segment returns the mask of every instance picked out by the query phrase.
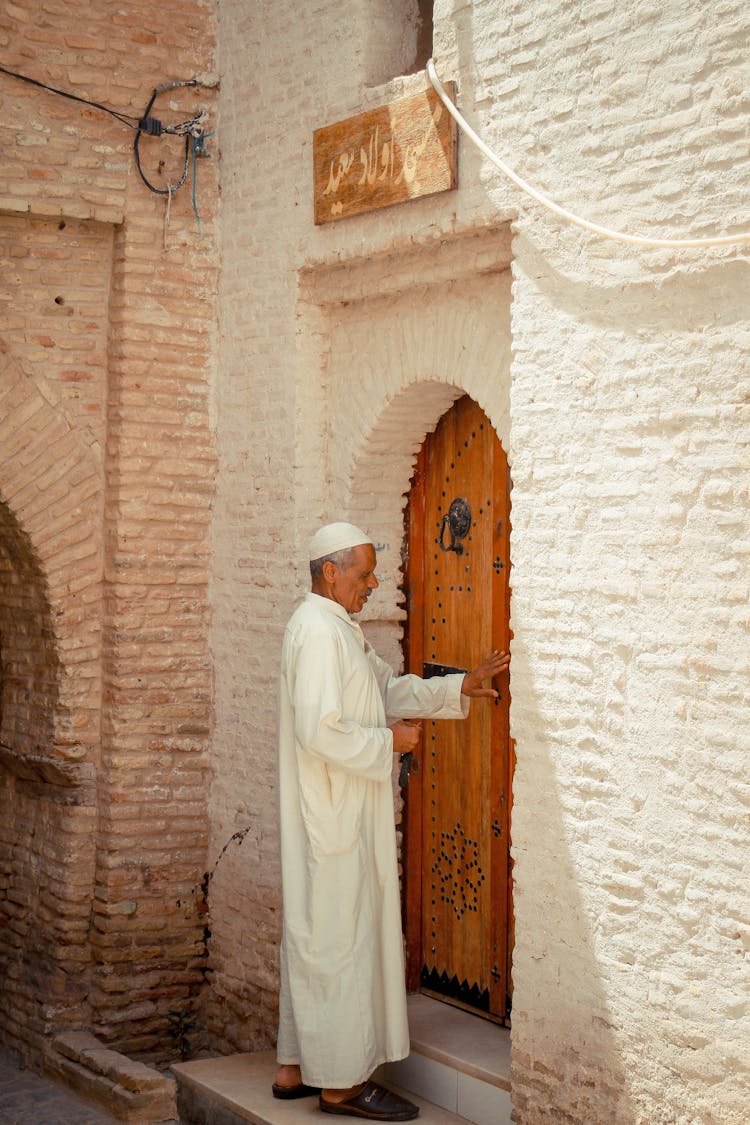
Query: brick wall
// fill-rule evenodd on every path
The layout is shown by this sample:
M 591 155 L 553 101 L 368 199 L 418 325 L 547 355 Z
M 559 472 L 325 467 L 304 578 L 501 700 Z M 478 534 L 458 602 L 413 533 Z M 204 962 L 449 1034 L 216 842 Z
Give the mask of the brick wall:
M 747 627 L 745 422 L 748 264 L 743 250 L 641 251 L 582 235 L 523 199 L 464 139 L 459 148 L 459 192 L 316 229 L 312 225 L 310 150 L 313 129 L 416 88 L 423 79 L 372 77 L 368 69 L 368 27 L 357 8 L 328 4 L 303 12 L 281 3 L 258 14 L 227 2 L 220 23 L 226 155 L 236 170 L 224 200 L 232 221 L 223 249 L 223 343 L 217 432 L 222 463 L 215 534 L 216 778 L 212 794 L 213 856 L 235 829 L 250 826 L 244 843 L 220 860 L 214 887 L 212 1015 L 232 1046 L 273 1040 L 279 910 L 274 789 L 275 679 L 281 628 L 305 577 L 299 561 L 315 522 L 342 513 L 372 524 L 394 550 L 379 604 L 378 643 L 398 659 L 398 524 L 410 457 L 454 392 L 468 390 L 486 407 L 512 457 L 514 655 L 511 718 L 518 756 L 514 803 L 516 941 L 512 1043 L 514 1114 L 518 1122 L 739 1122 L 745 1113 L 748 1033 L 741 978 L 747 941 L 741 782 Z M 747 14 L 739 2 L 689 11 L 679 4 L 556 6 L 484 0 L 473 4 L 435 3 L 435 58 L 442 78 L 458 80 L 461 108 L 490 144 L 543 190 L 595 220 L 660 235 L 721 233 L 747 220 Z M 460 250 L 511 223 L 512 286 L 483 311 L 482 254 Z M 263 42 L 256 67 L 245 67 L 248 45 Z M 462 363 L 456 341 L 477 352 Z
M 87 1025 L 128 1051 L 164 1048 L 166 1008 L 185 1004 L 203 979 L 205 939 L 199 889 L 205 868 L 207 752 L 211 717 L 211 676 L 207 639 L 208 526 L 214 467 L 209 414 L 209 381 L 215 326 L 215 162 L 199 162 L 196 199 L 204 225 L 200 233 L 193 213 L 190 179 L 171 201 L 148 191 L 134 171 L 132 131 L 100 111 L 0 74 L 4 158 L 0 176 L 3 341 L 0 359 L 0 656 L 2 671 L 2 891 L 3 1037 L 38 1056 L 45 1036 L 60 1025 Z M 0 22 L 3 66 L 139 118 L 157 84 L 208 72 L 213 64 L 213 9 L 203 5 L 31 4 L 6 4 Z M 183 140 L 169 137 L 142 140 L 143 167 L 156 186 L 175 183 L 183 164 Z M 211 90 L 178 89 L 160 97 L 152 112 L 168 122 L 184 120 L 216 97 Z

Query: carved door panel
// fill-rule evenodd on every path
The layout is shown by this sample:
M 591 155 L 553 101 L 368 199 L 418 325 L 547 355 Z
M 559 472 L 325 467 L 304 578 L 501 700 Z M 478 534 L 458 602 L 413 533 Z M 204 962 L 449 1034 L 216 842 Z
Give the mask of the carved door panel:
M 508 674 L 493 684 L 502 693 L 499 701 L 473 700 L 468 720 L 425 722 L 423 738 L 406 789 L 404 868 L 408 984 L 499 1020 L 509 1012 L 511 910 L 509 852 L 512 753 L 510 744 Z M 507 648 L 509 641 L 509 481 L 507 459 L 487 417 L 467 395 L 452 406 L 422 448 L 410 498 L 408 517 L 408 662 L 410 670 L 426 676 L 477 666 L 493 648 Z

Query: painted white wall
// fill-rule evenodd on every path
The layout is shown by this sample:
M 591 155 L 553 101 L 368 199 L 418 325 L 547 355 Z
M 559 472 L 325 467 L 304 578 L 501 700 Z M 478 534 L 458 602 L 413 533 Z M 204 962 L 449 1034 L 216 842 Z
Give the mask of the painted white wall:
M 378 643 L 398 658 L 398 559 L 401 505 L 411 456 L 457 392 L 471 392 L 489 414 L 510 454 L 513 479 L 513 614 L 512 725 L 518 754 L 513 829 L 516 887 L 512 1096 L 517 1121 L 740 1123 L 748 1102 L 748 851 L 744 778 L 748 659 L 747 364 L 750 263 L 746 248 L 694 251 L 638 250 L 583 235 L 528 202 L 462 138 L 458 191 L 316 229 L 312 221 L 312 130 L 424 86 L 422 75 L 382 83 L 384 66 L 408 68 L 402 27 L 391 3 L 292 5 L 221 0 L 220 30 L 223 271 L 216 419 L 220 466 L 214 537 L 213 636 L 217 695 L 212 812 L 215 857 L 233 831 L 250 828 L 222 857 L 211 886 L 213 984 L 207 1016 L 229 1049 L 273 1040 L 279 910 L 275 792 L 275 680 L 281 631 L 305 579 L 304 544 L 317 521 L 341 514 L 368 523 L 389 549 L 376 614 Z M 662 236 L 719 234 L 748 222 L 748 8 L 740 2 L 547 5 L 540 0 L 435 1 L 435 60 L 441 79 L 458 81 L 461 111 L 500 155 L 558 201 L 596 221 Z

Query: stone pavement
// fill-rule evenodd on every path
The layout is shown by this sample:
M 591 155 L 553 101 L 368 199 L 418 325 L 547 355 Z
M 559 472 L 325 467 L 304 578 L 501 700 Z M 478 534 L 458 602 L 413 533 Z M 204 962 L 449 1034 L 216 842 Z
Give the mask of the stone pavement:
M 10 1048 L 0 1045 L 0 1125 L 117 1125 L 117 1118 L 54 1081 L 22 1067 L 18 1054 Z

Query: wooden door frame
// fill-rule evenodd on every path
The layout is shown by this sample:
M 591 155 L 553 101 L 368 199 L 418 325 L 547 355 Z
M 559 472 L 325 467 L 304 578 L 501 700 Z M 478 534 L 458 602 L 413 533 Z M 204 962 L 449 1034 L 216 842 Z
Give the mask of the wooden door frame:
M 510 961 L 513 926 L 513 911 L 511 881 L 510 837 L 514 751 L 510 733 L 510 697 L 507 708 L 495 707 L 491 725 L 493 745 L 507 745 L 507 759 L 501 754 L 493 753 L 491 785 L 492 803 L 496 821 L 506 825 L 505 835 L 493 831 L 490 843 L 492 857 L 491 866 L 492 877 L 490 902 L 506 901 L 505 927 L 493 929 L 493 966 L 490 987 L 492 1009 L 507 1015 L 507 1005 L 512 992 L 510 976 Z M 493 457 L 493 506 L 497 497 L 507 498 L 507 526 L 495 524 L 496 547 L 502 554 L 502 546 L 507 544 L 507 554 L 502 560 L 501 570 L 505 587 L 505 597 L 493 596 L 492 639 L 501 650 L 509 650 L 511 637 L 510 622 L 510 473 L 507 464 L 507 456 L 503 449 L 503 458 Z M 509 693 L 509 679 L 506 673 L 501 691 Z M 503 814 L 502 805 L 507 802 L 507 811 Z
M 423 813 L 421 774 L 424 768 L 424 738 L 415 753 L 413 772 L 420 777 L 420 784 L 411 785 L 405 800 L 402 821 L 402 915 L 405 934 L 406 986 L 409 991 L 419 990 L 422 961 L 422 835 Z M 424 661 L 424 632 L 421 626 L 424 617 L 425 505 L 426 494 L 425 447 L 423 443 L 418 454 L 407 511 L 406 527 L 407 543 L 411 545 L 407 555 L 405 571 L 407 599 L 407 618 L 404 635 L 406 671 L 421 675 Z M 409 624 L 418 620 L 421 628 L 413 629 Z

